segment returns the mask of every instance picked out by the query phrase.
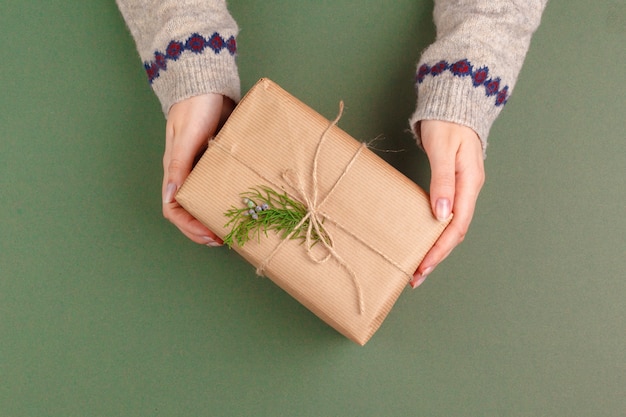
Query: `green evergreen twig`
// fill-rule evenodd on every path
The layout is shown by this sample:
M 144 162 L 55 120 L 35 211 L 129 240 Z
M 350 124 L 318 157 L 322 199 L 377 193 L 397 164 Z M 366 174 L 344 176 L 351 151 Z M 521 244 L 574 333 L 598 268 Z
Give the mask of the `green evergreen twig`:
M 231 231 L 224 239 L 224 243 L 231 247 L 236 243 L 240 247 L 244 246 L 250 239 L 255 238 L 260 242 L 261 234 L 267 235 L 268 231 L 276 231 L 282 239 L 288 238 L 305 240 L 310 221 L 310 218 L 300 224 L 307 213 L 307 207 L 302 203 L 289 197 L 285 194 L 281 194 L 268 187 L 262 186 L 240 194 L 244 207 L 231 207 L 224 215 L 230 219 L 224 227 L 231 227 Z M 324 239 L 327 243 L 330 239 L 320 223 L 320 237 L 315 229 L 312 230 L 311 239 L 314 244 Z

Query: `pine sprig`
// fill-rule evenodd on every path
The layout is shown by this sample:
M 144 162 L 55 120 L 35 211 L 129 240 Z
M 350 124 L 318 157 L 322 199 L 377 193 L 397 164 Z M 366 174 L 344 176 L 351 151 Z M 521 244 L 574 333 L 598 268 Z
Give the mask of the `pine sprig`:
M 301 222 L 307 214 L 307 207 L 302 203 L 291 198 L 286 194 L 281 194 L 270 188 L 262 186 L 240 194 L 244 207 L 231 207 L 224 215 L 230 219 L 224 227 L 231 227 L 231 231 L 224 239 L 224 243 L 231 247 L 236 244 L 241 247 L 250 240 L 256 238 L 259 242 L 262 234 L 267 236 L 269 230 L 279 234 L 282 239 L 288 238 L 305 240 L 310 221 Z M 314 244 L 324 239 L 327 243 L 329 239 L 321 224 L 320 226 L 321 237 L 313 228 L 311 235 L 311 239 Z

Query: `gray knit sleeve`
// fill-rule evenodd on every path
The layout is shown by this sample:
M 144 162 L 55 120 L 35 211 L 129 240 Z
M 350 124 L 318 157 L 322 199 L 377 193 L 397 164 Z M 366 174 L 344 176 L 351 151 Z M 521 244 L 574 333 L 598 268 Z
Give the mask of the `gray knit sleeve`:
M 204 93 L 219 93 L 238 101 L 240 97 L 240 84 L 236 61 L 236 37 L 238 33 L 238 26 L 228 11 L 225 0 L 116 0 L 119 8 L 134 38 L 149 81 L 160 102 L 166 116 L 171 106 L 180 100 Z
M 511 95 L 530 43 L 532 35 L 538 26 L 547 0 L 435 0 L 434 19 L 437 30 L 435 42 L 424 51 L 418 64 L 416 73 L 417 109 L 409 121 L 419 143 L 420 139 L 416 123 L 422 120 L 445 120 L 468 126 L 475 130 L 486 148 L 490 128 Z

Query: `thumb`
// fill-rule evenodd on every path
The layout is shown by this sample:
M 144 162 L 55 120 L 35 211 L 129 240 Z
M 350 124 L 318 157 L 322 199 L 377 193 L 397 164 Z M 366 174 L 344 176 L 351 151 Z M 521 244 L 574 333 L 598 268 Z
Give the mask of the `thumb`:
M 176 192 L 191 171 L 194 156 L 192 151 L 185 140 L 181 140 L 180 134 L 174 126 L 168 124 L 166 132 L 165 151 L 163 154 L 163 203 L 168 204 L 174 202 L 174 196 Z
M 168 121 L 166 127 L 166 144 L 163 159 L 164 178 L 163 183 L 163 197 L 164 203 L 173 203 L 176 190 L 180 187 L 191 171 L 197 158 L 206 149 L 209 137 L 214 134 L 220 120 L 223 96 L 215 94 L 209 94 L 190 98 L 178 103 L 173 106 L 168 115 Z
M 172 158 L 165 167 L 163 184 L 164 188 L 163 197 L 163 202 L 167 204 L 173 203 L 175 194 L 179 187 L 180 187 L 191 171 L 191 164 L 180 158 Z
M 455 179 L 454 176 L 454 165 L 451 166 L 444 162 L 431 163 L 431 169 L 432 173 L 430 190 L 431 204 L 434 216 L 440 221 L 446 221 L 450 216 L 453 209 Z
M 192 169 L 196 158 L 201 152 L 207 139 L 203 137 L 187 137 L 186 132 L 176 132 L 174 128 L 168 128 L 166 135 L 166 147 L 163 158 L 164 179 L 163 180 L 163 202 L 167 204 L 174 202 L 174 196 L 176 192 L 188 176 Z
M 453 210 L 453 203 L 455 199 L 456 175 L 456 155 L 458 146 L 455 146 L 447 137 L 432 137 L 428 131 L 423 135 L 423 145 L 429 159 L 431 170 L 430 192 L 431 206 L 434 215 L 438 220 L 443 221 L 447 220 L 450 216 Z

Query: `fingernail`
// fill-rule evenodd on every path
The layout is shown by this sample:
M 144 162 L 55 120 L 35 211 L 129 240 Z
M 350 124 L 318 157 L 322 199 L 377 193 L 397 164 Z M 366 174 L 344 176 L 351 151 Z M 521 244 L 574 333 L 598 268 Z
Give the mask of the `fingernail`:
M 166 188 L 163 202 L 166 204 L 171 204 L 174 200 L 174 196 L 176 192 L 177 188 L 176 184 L 172 183 L 169 183 Z
M 205 236 L 202 238 L 206 241 L 205 245 L 211 247 L 219 247 L 223 245 L 221 244 L 209 236 Z
M 413 289 L 415 289 L 418 287 L 426 280 L 427 276 L 418 274 L 411 280 L 410 284 Z
M 433 268 L 434 267 L 429 267 L 424 270 L 420 275 L 420 273 L 416 273 L 413 277 L 413 278 L 410 282 L 411 288 L 415 289 L 421 285 L 426 279 L 428 275 L 432 272 Z
M 450 217 L 451 211 L 451 206 L 450 201 L 446 198 L 439 198 L 436 203 L 435 212 L 436 216 L 439 221 L 446 221 Z

